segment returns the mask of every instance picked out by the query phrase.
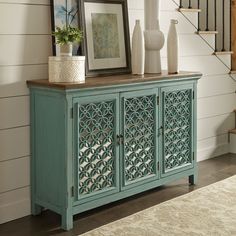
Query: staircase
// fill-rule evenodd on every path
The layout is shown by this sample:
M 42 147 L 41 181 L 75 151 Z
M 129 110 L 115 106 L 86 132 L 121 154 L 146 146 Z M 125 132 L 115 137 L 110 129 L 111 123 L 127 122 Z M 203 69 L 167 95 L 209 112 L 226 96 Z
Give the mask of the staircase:
M 211 35 L 215 38 L 214 53 L 219 59 L 231 69 L 231 55 L 234 53 L 231 49 L 231 14 L 232 0 L 213 0 L 215 1 L 206 0 L 202 1 L 198 0 L 180 0 L 179 5 L 179 11 L 183 13 L 188 12 L 196 12 L 198 15 L 198 24 L 196 33 L 203 36 L 206 35 Z M 236 153 L 236 110 L 234 110 L 235 118 L 235 128 L 229 131 L 229 153 Z M 231 70 L 229 74 L 231 78 L 236 79 L 236 72 Z M 228 60 L 228 63 L 225 63 L 225 60 Z
M 195 29 L 195 33 L 204 41 L 208 48 L 208 52 L 211 51 L 211 55 L 216 58 L 214 61 L 215 70 L 218 70 L 218 67 L 222 66 L 220 70 L 225 72 L 219 72 L 219 80 L 222 76 L 222 81 L 231 80 L 232 94 L 231 98 L 226 101 L 228 102 L 219 101 L 220 104 L 211 103 L 212 108 L 208 107 L 209 104 L 204 104 L 200 102 L 200 111 L 206 109 L 202 107 L 205 106 L 210 110 L 209 115 L 211 116 L 214 112 L 214 105 L 216 108 L 220 106 L 222 111 L 216 112 L 216 118 L 207 117 L 204 113 L 204 117 L 198 117 L 198 136 L 199 138 L 198 143 L 199 151 L 198 156 L 202 161 L 205 156 L 213 157 L 224 153 L 231 152 L 236 153 L 236 129 L 231 129 L 236 126 L 236 119 L 234 125 L 234 112 L 232 111 L 236 106 L 236 102 L 231 100 L 236 100 L 236 97 L 234 93 L 236 89 L 236 73 L 231 70 L 231 59 L 233 52 L 231 49 L 231 0 L 171 0 L 176 5 L 179 12 Z M 216 135 L 214 139 L 202 142 L 202 139 L 211 135 L 209 133 Z M 203 131 L 203 128 L 207 129 L 207 123 L 210 131 Z M 208 144 L 214 146 L 214 148 L 208 148 Z M 203 66 L 204 62 L 199 63 L 199 67 Z M 227 130 L 230 130 L 228 134 L 228 138 L 226 141 L 227 134 Z M 202 80 L 200 84 L 206 83 Z M 220 63 L 215 63 L 217 59 Z M 229 100 L 233 103 L 229 105 Z M 209 134 L 204 136 L 204 132 Z M 204 146 L 200 144 L 204 142 Z M 207 89 L 206 84 L 204 89 Z M 222 95 L 224 92 L 222 88 L 222 90 Z M 203 70 L 203 74 L 206 74 Z M 201 85 L 201 89 L 204 87 Z M 223 107 L 228 107 L 227 109 Z
M 207 34 L 213 34 L 215 38 L 215 54 L 221 55 L 224 54 L 232 54 L 231 47 L 231 1 L 233 0 L 179 0 L 179 11 L 183 12 L 187 11 L 198 12 L 198 18 L 197 33 L 202 35 Z
M 198 22 L 196 28 L 196 33 L 200 35 L 202 39 L 208 42 L 208 38 L 212 36 L 214 39 L 214 44 L 208 44 L 214 50 L 213 54 L 230 70 L 229 74 L 232 79 L 236 80 L 236 72 L 231 70 L 231 58 L 233 53 L 234 53 L 231 49 L 231 14 L 232 0 L 178 0 L 180 1 L 173 0 L 178 6 L 178 10 L 184 15 L 190 12 L 197 13 L 198 17 Z

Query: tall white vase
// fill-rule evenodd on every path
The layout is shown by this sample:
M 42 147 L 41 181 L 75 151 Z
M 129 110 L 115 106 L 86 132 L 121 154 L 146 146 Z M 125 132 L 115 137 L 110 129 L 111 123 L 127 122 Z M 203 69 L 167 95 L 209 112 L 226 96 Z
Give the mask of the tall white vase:
M 144 38 L 142 28 L 141 30 L 140 20 L 136 20 L 136 22 L 133 33 L 132 40 L 132 73 L 138 75 L 143 75 L 144 73 L 144 65 L 145 55 L 144 42 Z
M 144 33 L 145 45 L 145 73 L 161 73 L 161 64 L 160 51 L 164 44 L 164 36 L 159 27 L 159 0 L 145 0 L 144 2 L 145 18 L 145 29 Z
M 172 18 L 168 34 L 167 43 L 167 57 L 168 73 L 170 74 L 174 74 L 178 73 L 178 37 L 176 28 L 176 24 L 178 24 L 178 21 L 173 19 Z

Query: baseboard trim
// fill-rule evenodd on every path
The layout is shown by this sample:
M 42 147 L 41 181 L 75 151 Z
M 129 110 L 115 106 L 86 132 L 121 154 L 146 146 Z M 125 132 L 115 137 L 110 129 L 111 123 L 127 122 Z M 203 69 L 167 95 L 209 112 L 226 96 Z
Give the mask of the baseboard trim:
M 216 146 L 212 146 L 208 148 L 200 150 L 197 151 L 197 160 L 198 162 L 213 158 L 221 155 L 229 153 L 229 145 L 228 143 L 224 143 Z
M 24 217 L 30 215 L 31 210 L 31 206 L 30 199 L 23 199 L 21 200 L 16 202 L 12 202 L 8 204 L 0 206 L 0 224 L 2 224 L 16 219 Z

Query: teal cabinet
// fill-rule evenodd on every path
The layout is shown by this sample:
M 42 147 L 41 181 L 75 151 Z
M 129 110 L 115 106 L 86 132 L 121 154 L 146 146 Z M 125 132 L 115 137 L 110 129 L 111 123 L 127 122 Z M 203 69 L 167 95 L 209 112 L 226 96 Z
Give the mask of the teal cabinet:
M 195 184 L 197 175 L 196 158 L 196 101 L 197 81 L 202 75 L 197 73 L 182 73 L 178 75 L 146 75 L 142 77 L 134 77 L 130 75 L 87 79 L 85 84 L 51 84 L 45 80 L 39 80 L 29 81 L 31 108 L 31 192 L 32 214 L 36 215 L 41 213 L 42 209 L 46 208 L 58 213 L 62 216 L 62 228 L 69 231 L 73 226 L 73 215 L 156 187 L 187 176 L 191 184 Z

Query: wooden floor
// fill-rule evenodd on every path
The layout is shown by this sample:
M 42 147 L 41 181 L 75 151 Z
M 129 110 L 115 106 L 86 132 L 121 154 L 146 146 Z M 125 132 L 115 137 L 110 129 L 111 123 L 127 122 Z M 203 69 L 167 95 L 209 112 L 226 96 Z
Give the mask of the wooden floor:
M 187 193 L 194 190 L 221 180 L 236 174 L 236 155 L 230 154 L 222 156 L 198 163 L 199 167 L 199 173 L 198 184 L 195 186 L 189 186 L 186 178 L 168 185 L 154 189 L 127 199 L 84 213 L 78 215 L 74 217 L 74 226 L 73 230 L 66 232 L 60 229 L 60 217 L 56 214 L 50 211 L 45 211 L 39 216 L 34 217 L 32 216 L 25 217 L 8 223 L 0 225 L 0 236 L 44 236 L 48 235 L 71 236 L 75 236 L 116 220 L 117 220 L 147 208 L 165 201 Z

